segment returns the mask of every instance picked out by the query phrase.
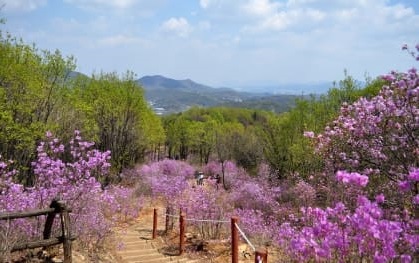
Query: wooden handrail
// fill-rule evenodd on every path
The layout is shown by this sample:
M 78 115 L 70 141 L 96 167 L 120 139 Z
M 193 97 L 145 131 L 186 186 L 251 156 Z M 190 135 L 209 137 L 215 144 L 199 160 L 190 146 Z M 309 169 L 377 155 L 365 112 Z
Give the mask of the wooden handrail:
M 53 237 L 55 238 L 46 239 L 42 240 L 19 243 L 13 246 L 12 250 L 11 248 L 11 252 L 13 252 L 28 249 L 32 249 L 42 247 L 47 247 L 60 244 L 63 243 L 63 238 L 61 237 Z M 76 240 L 76 237 L 71 237 L 68 239 L 72 241 Z
M 29 211 L 19 212 L 12 212 L 4 213 L 0 214 L 0 220 L 10 220 L 20 218 L 34 217 L 36 216 L 45 215 L 49 213 L 53 212 L 56 210 L 53 208 L 48 208 L 46 209 L 41 209 Z
M 42 247 L 44 249 L 47 247 L 59 244 L 63 244 L 64 254 L 64 263 L 72 263 L 72 253 L 71 242 L 76 238 L 71 236 L 70 227 L 70 219 L 69 214 L 72 210 L 67 208 L 63 201 L 53 200 L 51 203 L 49 208 L 28 211 L 18 212 L 12 212 L 4 213 L 0 214 L 0 220 L 11 220 L 20 218 L 37 217 L 35 216 L 47 215 L 44 228 L 42 240 L 18 243 L 11 248 L 11 252 L 27 249 L 31 249 L 38 248 Z M 51 238 L 51 233 L 54 220 L 56 214 L 60 215 L 61 232 L 61 236 Z
M 0 214 L 0 220 L 9 220 L 21 218 L 33 217 L 37 216 L 44 215 L 51 213 L 55 211 L 55 208 L 46 208 L 44 209 L 39 209 L 26 211 L 18 212 L 8 212 Z M 71 209 L 67 209 L 67 211 L 71 213 L 72 210 Z

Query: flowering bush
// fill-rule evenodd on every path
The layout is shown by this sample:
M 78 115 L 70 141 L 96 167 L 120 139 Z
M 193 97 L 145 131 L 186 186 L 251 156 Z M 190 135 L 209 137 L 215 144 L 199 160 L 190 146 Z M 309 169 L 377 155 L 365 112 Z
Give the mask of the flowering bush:
M 406 44 L 405 43 L 402 47 L 402 50 L 404 50 L 408 52 L 416 61 L 419 61 L 419 44 L 416 44 L 415 49 L 416 49 L 416 53 L 414 50 L 409 49 L 408 45 Z
M 271 215 L 271 217 L 262 211 L 257 209 L 235 209 L 234 214 L 239 217 L 239 221 L 238 225 L 246 234 L 254 246 L 258 246 L 262 247 L 272 242 L 275 238 L 277 234 L 278 226 L 278 221 L 276 217 Z
M 240 215 L 240 225 L 253 240 L 259 240 L 260 244 L 271 238 L 280 246 L 289 258 L 301 262 L 412 262 L 417 256 L 419 240 L 417 215 L 419 199 L 418 191 L 419 171 L 418 167 L 419 139 L 419 74 L 413 69 L 405 73 L 392 73 L 383 77 L 387 82 L 378 95 L 370 99 L 362 98 L 352 104 L 344 104 L 338 117 L 323 133 L 316 136 L 313 132 L 305 132 L 305 136 L 316 140 L 316 151 L 323 159 L 325 164 L 323 173 L 312 178 L 307 182 L 296 176 L 295 185 L 287 185 L 289 190 L 271 180 L 268 173 L 262 168 L 260 178 L 252 178 L 232 163 L 228 161 L 224 163 L 224 177 L 227 190 L 221 189 L 217 190 L 212 181 L 207 181 L 203 187 L 192 187 L 185 175 L 179 177 L 180 170 L 174 167 L 168 170 L 146 167 L 143 171 L 147 178 L 159 177 L 158 182 L 150 181 L 155 192 L 182 208 L 190 216 L 202 219 L 217 219 L 223 216 Z M 287 207 L 289 215 L 284 221 L 284 208 L 277 203 L 285 192 L 292 193 L 298 204 L 304 203 L 302 208 L 294 213 L 292 208 Z M 222 174 L 221 164 L 210 162 L 203 170 L 208 174 Z M 327 200 L 322 207 L 315 207 L 315 199 L 319 193 L 327 193 Z
M 185 190 L 178 200 L 173 203 L 183 211 L 188 219 L 188 225 L 194 226 L 203 238 L 207 238 L 214 239 L 223 237 L 223 234 L 228 233 L 228 224 L 221 222 L 229 219 L 233 211 L 232 203 L 230 200 L 229 193 L 222 188 L 217 188 L 215 180 L 206 180 L 205 185 L 196 187 L 190 187 Z
M 370 202 L 366 197 L 360 197 L 358 201 L 358 208 L 352 213 L 347 209 L 343 203 L 337 203 L 335 207 L 325 209 L 308 207 L 302 209 L 302 216 L 298 218 L 298 221 L 284 224 L 279 228 L 277 241 L 281 246 L 287 249 L 291 256 L 305 262 L 315 258 L 318 261 L 325 261 L 348 262 L 363 260 L 370 262 L 389 262 L 394 259 L 398 259 L 402 262 L 411 262 L 413 253 L 418 249 L 418 237 L 407 233 L 413 231 L 413 226 L 396 220 L 388 220 L 383 218 L 383 211 L 376 202 Z
M 48 207 L 52 200 L 57 198 L 63 201 L 72 209 L 71 218 L 72 232 L 85 247 L 94 250 L 101 247 L 105 237 L 109 235 L 112 227 L 117 221 L 116 215 L 122 213 L 127 216 L 135 216 L 138 211 L 138 207 L 127 206 L 128 202 L 132 197 L 132 191 L 123 188 L 113 187 L 103 190 L 97 179 L 107 173 L 109 169 L 110 152 L 101 152 L 93 148 L 93 143 L 83 141 L 79 132 L 75 131 L 74 137 L 69 143 L 68 149 L 57 139 L 52 137 L 51 133 L 46 133 L 46 141 L 40 143 L 37 149 L 37 158 L 32 164 L 35 177 L 35 185 L 29 188 L 13 182 L 13 176 L 18 171 L 8 171 L 6 163 L 0 162 L 0 212 L 17 211 Z M 23 240 L 27 237 L 39 236 L 42 230 L 43 225 L 30 223 L 34 220 L 13 220 L 13 227 L 21 231 L 15 231 L 15 235 L 24 235 L 16 237 Z M 142 203 L 136 202 L 139 206 Z
M 326 127 L 325 132 L 317 136 L 317 150 L 323 157 L 327 165 L 327 171 L 346 170 L 363 174 L 369 178 L 371 190 L 383 192 L 394 202 L 401 198 L 395 189 L 399 183 L 407 180 L 410 169 L 414 169 L 418 165 L 419 133 L 419 77 L 416 69 L 412 69 L 405 73 L 392 73 L 383 77 L 390 84 L 383 87 L 379 95 L 369 100 L 362 98 L 351 105 L 342 105 L 340 116 L 334 121 L 332 126 Z
M 165 159 L 165 160 L 144 165 L 139 170 L 139 180 L 142 181 L 142 185 L 146 184 L 150 188 L 154 198 L 162 198 L 167 203 L 172 202 L 178 198 L 186 188 L 191 187 L 193 176 L 195 169 L 187 163 L 173 160 Z
M 418 190 L 419 108 L 419 76 L 415 68 L 405 73 L 393 72 L 383 78 L 389 83 L 383 87 L 378 96 L 368 99 L 362 98 L 350 105 L 346 104 L 342 106 L 340 116 L 318 136 L 306 131 L 304 136 L 317 139 L 317 152 L 322 155 L 326 165 L 324 175 L 328 179 L 330 192 L 335 204 L 324 209 L 308 207 L 301 210 L 301 215 L 292 217 L 291 221 L 280 226 L 277 243 L 288 249 L 291 257 L 295 257 L 302 261 L 308 261 L 314 259 L 318 261 L 336 261 L 343 262 L 350 261 L 387 262 L 395 260 L 402 262 L 412 262 L 418 247 L 417 221 L 413 218 L 417 211 Z

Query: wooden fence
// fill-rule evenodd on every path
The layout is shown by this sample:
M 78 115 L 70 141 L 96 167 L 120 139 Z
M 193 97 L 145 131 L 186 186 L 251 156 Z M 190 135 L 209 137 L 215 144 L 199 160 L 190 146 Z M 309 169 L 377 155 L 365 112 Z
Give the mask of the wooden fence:
M 15 244 L 11 249 L 11 253 L 12 252 L 28 249 L 40 248 L 40 247 L 44 248 L 49 247 L 54 245 L 63 244 L 64 258 L 64 263 L 72 263 L 72 246 L 71 242 L 76 239 L 71 236 L 70 227 L 70 221 L 69 214 L 71 210 L 67 208 L 63 202 L 57 200 L 53 200 L 49 208 L 29 211 L 21 212 L 0 213 L 0 220 L 10 220 L 22 218 L 35 217 L 43 215 L 47 215 L 44 228 L 43 235 L 43 239 L 34 241 L 23 242 Z M 51 233 L 54 220 L 57 213 L 60 217 L 61 232 L 61 236 L 55 237 L 51 237 Z
M 231 227 L 231 249 L 232 263 L 239 263 L 239 248 L 238 250 L 239 242 L 239 232 L 246 241 L 254 250 L 255 259 L 255 263 L 268 263 L 268 251 L 264 248 L 260 248 L 256 249 L 250 242 L 244 234 L 240 229 L 238 225 L 239 219 L 238 217 L 233 216 L 230 221 Z M 178 217 L 179 218 L 179 255 L 183 254 L 185 247 L 185 239 L 186 223 L 187 219 L 184 213 L 181 210 Z M 154 240 L 157 236 L 158 217 L 158 213 L 156 208 L 154 208 L 153 215 L 153 224 L 152 237 Z M 173 210 L 166 210 L 166 220 L 165 224 L 166 228 L 166 233 L 169 229 L 170 223 L 170 217 L 177 217 L 169 213 Z M 210 220 L 202 219 L 204 220 L 197 220 L 198 221 L 217 222 L 215 221 L 226 223 L 226 221 Z M 196 221 L 191 218 L 190 221 Z

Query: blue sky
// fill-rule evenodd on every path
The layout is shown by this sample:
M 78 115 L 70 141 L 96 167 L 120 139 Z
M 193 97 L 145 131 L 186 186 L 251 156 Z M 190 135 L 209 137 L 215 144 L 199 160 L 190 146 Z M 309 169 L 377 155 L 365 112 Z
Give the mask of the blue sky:
M 6 24 L 0 26 L 3 31 L 8 31 L 29 43 L 34 42 L 39 48 L 53 50 L 58 49 L 65 55 L 74 55 L 77 60 L 77 70 L 89 75 L 102 70 L 106 72 L 115 71 L 121 73 L 131 69 L 138 77 L 158 74 L 177 79 L 189 79 L 216 87 L 224 86 L 235 87 L 272 85 L 291 83 L 315 83 L 342 79 L 344 70 L 361 81 L 366 74 L 373 77 L 387 73 L 391 70 L 404 71 L 418 64 L 400 49 L 405 43 L 412 47 L 419 43 L 419 0 L 284 0 L 280 1 L 270 0 L 0 0 L 0 5 L 4 4 L 0 14 L 7 19 Z

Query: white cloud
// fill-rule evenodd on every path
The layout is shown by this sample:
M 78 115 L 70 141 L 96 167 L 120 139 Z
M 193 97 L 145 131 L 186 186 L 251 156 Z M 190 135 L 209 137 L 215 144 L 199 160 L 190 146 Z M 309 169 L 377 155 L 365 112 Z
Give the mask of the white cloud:
M 395 69 L 405 70 L 404 58 L 410 63 L 411 59 L 399 50 L 402 43 L 416 45 L 419 28 L 418 7 L 411 8 L 399 1 L 381 0 L 205 0 L 194 1 L 176 0 L 60 0 L 0 0 L 14 6 L 16 10 L 33 10 L 49 3 L 65 8 L 70 4 L 83 10 L 69 8 L 77 13 L 68 13 L 59 19 L 61 11 L 52 12 L 35 23 L 28 19 L 41 19 L 39 16 L 13 16 L 5 26 L 11 28 L 26 40 L 33 41 L 43 48 L 59 48 L 65 54 L 74 54 L 87 74 L 93 69 L 118 70 L 129 68 L 141 75 L 159 73 L 179 78 L 183 76 L 209 84 L 229 81 L 233 84 L 240 80 L 245 84 L 252 80 L 277 82 L 308 81 L 321 79 L 332 80 L 341 79 L 344 67 L 361 80 L 366 70 L 373 76 Z M 150 17 L 138 16 L 139 12 L 150 12 Z
M 76 5 L 77 6 L 85 8 L 98 7 L 104 7 L 122 9 L 127 9 L 134 6 L 138 1 L 132 0 L 65 0 L 65 2 Z
M 320 11 L 320 10 L 312 9 L 305 10 L 308 17 L 315 21 L 320 21 L 324 20 L 326 16 L 325 12 Z
M 202 9 L 211 10 L 217 10 L 217 12 L 229 12 L 231 9 L 241 5 L 245 0 L 233 0 L 235 1 L 229 0 L 200 0 L 199 3 Z M 231 13 L 228 14 L 231 15 Z
M 405 32 L 419 30 L 419 15 L 412 8 L 399 4 L 392 5 L 384 1 L 377 0 L 367 1 L 358 0 L 350 6 L 346 6 L 343 8 L 336 7 L 332 10 L 329 11 L 330 24 L 332 22 L 335 26 L 344 29 L 350 29 L 354 31 L 359 35 L 371 35 L 372 39 L 376 40 L 377 35 L 386 36 L 403 34 Z
M 352 8 L 348 9 L 344 9 L 335 11 L 334 14 L 335 18 L 339 21 L 344 22 L 348 22 L 354 19 L 358 14 L 358 10 L 355 8 Z
M 163 23 L 161 27 L 163 31 L 168 32 L 172 32 L 178 35 L 178 36 L 185 37 L 189 35 L 190 32 L 191 34 L 192 28 L 191 26 L 186 19 L 182 17 L 176 18 L 172 17 Z
M 200 6 L 205 9 L 209 7 L 208 6 L 210 5 L 210 0 L 200 0 Z
M 258 27 L 259 29 L 266 30 L 264 29 L 273 30 L 281 30 L 285 29 L 289 26 L 297 19 L 299 15 L 298 12 L 294 11 L 292 12 L 279 12 L 272 15 L 266 18 L 262 21 Z
M 245 32 L 261 32 L 273 30 L 278 31 L 289 29 L 294 26 L 299 27 L 307 26 L 312 27 L 317 23 L 323 21 L 326 17 L 326 13 L 308 5 L 310 3 L 314 0 L 290 0 L 286 3 L 270 0 L 249 0 L 240 7 L 249 18 L 248 23 L 243 28 Z
M 247 15 L 247 20 L 242 28 L 244 32 L 258 32 L 291 30 L 297 32 L 301 30 L 305 32 L 312 30 L 332 28 L 340 28 L 349 27 L 360 32 L 372 31 L 381 32 L 397 27 L 400 23 L 404 24 L 408 21 L 414 22 L 418 22 L 419 17 L 411 7 L 407 7 L 402 4 L 391 4 L 385 0 L 337 0 L 332 2 L 324 0 L 290 0 L 283 2 L 272 0 L 248 0 L 237 7 Z
M 7 12 L 29 12 L 34 10 L 46 4 L 47 0 L 4 0 L 0 1 L 0 8 L 4 3 L 4 11 Z
M 129 36 L 120 34 L 118 35 L 117 35 L 105 37 L 99 40 L 98 43 L 102 45 L 109 46 L 117 46 L 133 44 L 142 44 L 144 41 L 141 39 L 137 37 Z
M 414 10 L 411 8 L 407 8 L 402 5 L 398 5 L 394 6 L 393 10 L 392 14 L 393 13 L 395 19 L 402 19 L 414 15 Z
M 207 30 L 211 29 L 211 23 L 208 21 L 200 21 L 198 24 L 197 28 L 201 30 Z
M 162 5 L 166 4 L 166 0 L 106 0 L 62 0 L 65 2 L 83 10 L 95 13 L 101 13 L 107 16 L 114 14 L 126 15 L 127 14 L 132 14 L 136 17 L 150 17 L 154 15 L 159 9 Z
M 269 16 L 275 14 L 280 6 L 280 2 L 272 2 L 269 0 L 250 0 L 249 2 L 242 6 L 242 9 L 247 13 L 251 15 L 260 16 Z
M 297 6 L 295 7 L 307 6 L 309 4 L 314 3 L 317 1 L 315 0 L 288 0 L 286 4 L 289 7 Z M 328 2 L 328 4 L 334 4 L 329 2 Z

